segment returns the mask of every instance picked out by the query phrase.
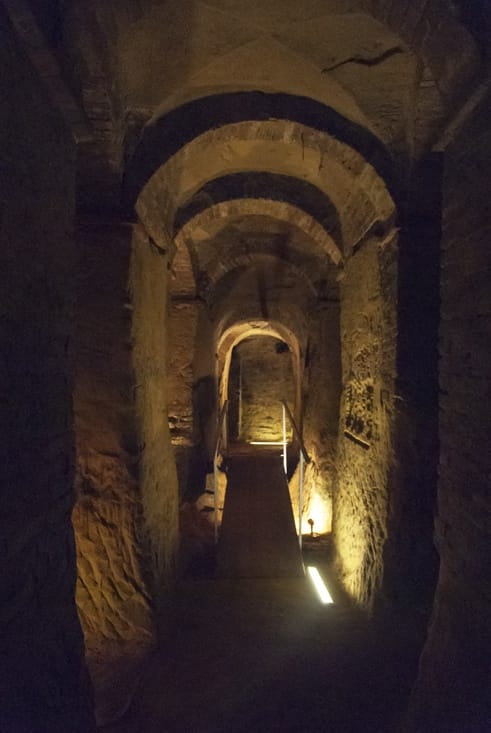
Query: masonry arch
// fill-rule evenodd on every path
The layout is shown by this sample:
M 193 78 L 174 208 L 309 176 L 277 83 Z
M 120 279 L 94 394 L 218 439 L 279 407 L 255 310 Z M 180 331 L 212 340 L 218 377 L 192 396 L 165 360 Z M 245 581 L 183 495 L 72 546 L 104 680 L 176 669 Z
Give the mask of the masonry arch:
M 389 605 L 420 626 L 426 645 L 419 668 L 407 730 L 477 730 L 489 716 L 484 649 L 489 602 L 484 585 L 488 528 L 482 520 L 488 466 L 482 450 L 488 356 L 484 347 L 488 210 L 490 4 L 488 0 L 287 0 L 247 3 L 240 0 L 117 0 L 25 1 L 0 3 L 0 30 L 6 124 L 1 136 L 3 257 L 6 403 L 6 537 L 12 593 L 5 600 L 8 695 L 0 702 L 2 723 L 32 731 L 38 723 L 55 732 L 93 727 L 74 598 L 75 564 L 71 520 L 77 536 L 77 602 L 89 657 L 97 668 L 103 657 L 120 676 L 119 649 L 155 641 L 154 610 L 173 582 L 181 495 L 176 448 L 195 453 L 200 470 L 209 468 L 209 458 L 196 438 L 193 394 L 205 395 L 198 416 L 211 437 L 218 404 L 216 338 L 239 323 L 284 325 L 298 340 L 299 411 L 311 463 L 307 472 L 310 497 L 332 508 L 332 538 L 339 577 L 355 603 L 375 612 Z M 336 652 L 316 677 L 287 723 L 302 728 L 302 720 L 354 719 L 343 703 L 357 693 L 341 681 L 326 694 L 321 681 L 337 661 Z M 371 712 L 384 714 L 383 729 L 401 712 L 415 676 L 415 647 L 410 633 L 412 670 L 395 701 L 372 639 L 366 639 L 374 663 L 369 687 L 375 694 L 358 722 L 371 727 Z M 140 691 L 156 695 L 155 727 L 194 727 L 171 719 L 178 707 L 160 705 L 162 678 L 154 667 Z M 146 730 L 149 696 L 129 714 L 135 725 Z M 299 675 L 320 661 L 316 633 Z M 208 716 L 185 692 L 179 712 Z M 283 350 L 287 335 L 262 333 Z M 249 717 L 264 722 L 261 700 Z M 72 249 L 77 249 L 77 277 L 71 278 Z M 126 291 L 131 250 L 131 303 Z M 382 630 L 380 648 L 392 649 Z
M 397 214 L 396 205 L 390 191 L 394 186 L 389 153 L 371 132 L 316 104 L 282 95 L 240 93 L 237 98 L 221 95 L 182 106 L 175 114 L 184 116 L 180 139 L 173 138 L 175 127 L 166 118 L 149 129 L 129 170 L 127 192 L 140 180 L 140 192 L 135 208 L 152 243 L 152 253 L 170 266 L 177 248 L 171 292 L 183 298 L 189 292 L 205 298 L 212 323 L 220 323 L 224 331 L 238 320 L 261 318 L 285 323 L 298 322 L 305 341 L 314 321 L 318 322 L 316 298 L 332 300 L 334 306 L 339 297 L 338 275 L 343 263 L 343 278 L 353 252 L 364 243 L 374 252 L 378 242 L 391 239 Z M 286 223 L 290 238 L 299 229 L 304 239 L 298 247 L 289 248 L 286 258 L 271 245 L 251 246 L 251 231 L 241 253 L 236 235 L 228 253 L 226 237 L 219 246 L 221 225 L 211 226 L 218 213 L 242 217 L 242 224 L 252 215 L 251 200 L 272 218 L 290 216 Z M 258 272 L 267 281 L 271 280 L 269 261 L 278 272 L 299 271 L 293 280 L 298 306 L 284 298 L 270 300 L 276 286 L 262 287 L 267 301 L 230 303 L 228 314 L 220 304 L 228 301 L 229 283 L 246 282 Z M 238 106 L 224 106 L 221 110 L 236 109 L 238 118 L 252 116 L 253 120 L 229 121 L 214 129 L 205 130 L 211 125 L 210 108 L 234 100 Z M 305 351 L 295 347 L 297 396 L 295 406 L 300 424 L 304 416 L 301 389 Z M 330 422 L 329 456 L 334 455 L 333 442 L 338 433 L 332 421 L 338 413 L 334 395 L 323 407 Z M 313 418 L 316 409 L 313 402 L 307 415 L 312 440 L 323 418 Z M 277 105 L 292 109 L 292 119 L 268 119 Z M 320 318 L 334 324 L 340 322 L 336 306 Z M 384 484 L 389 457 L 384 453 L 379 480 Z M 199 121 L 198 133 L 184 124 L 187 119 Z M 311 385 L 324 380 L 321 372 L 313 370 Z M 350 291 L 353 286 L 349 272 L 341 287 Z M 309 281 L 323 266 L 326 274 L 309 285 Z M 290 217 L 299 210 L 304 213 L 294 225 Z M 340 340 L 330 342 L 340 358 Z M 294 117 L 299 109 L 304 109 L 301 124 Z M 331 461 L 318 453 L 318 465 Z M 344 527 L 341 512 L 337 526 Z M 370 267 L 379 268 L 375 257 Z M 356 595 L 356 583 L 349 588 Z M 379 172 L 387 171 L 387 181 Z M 305 126 L 307 120 L 317 127 Z M 223 401 L 221 383 L 218 391 Z M 319 251 L 319 234 L 323 245 Z
M 228 327 L 218 336 L 216 353 L 217 357 L 217 378 L 219 385 L 220 404 L 223 405 L 228 397 L 230 368 L 233 350 L 241 342 L 252 337 L 268 337 L 285 343 L 292 355 L 294 380 L 297 387 L 297 392 L 295 396 L 295 411 L 298 415 L 299 408 L 301 371 L 301 357 L 299 340 L 293 331 L 278 321 L 241 320 Z
M 373 228 L 386 229 L 394 225 L 396 213 L 394 201 L 384 180 L 373 166 L 354 148 L 348 146 L 325 133 L 287 120 L 269 120 L 262 122 L 239 122 L 203 133 L 184 146 L 155 171 L 143 186 L 136 206 L 136 210 L 155 242 L 164 247 L 172 234 L 177 210 L 210 181 L 236 172 L 265 173 L 299 179 L 319 189 L 334 205 L 340 221 L 344 250 L 349 251 Z M 384 152 L 384 167 L 389 168 L 389 157 Z M 372 146 L 375 153 L 384 146 Z

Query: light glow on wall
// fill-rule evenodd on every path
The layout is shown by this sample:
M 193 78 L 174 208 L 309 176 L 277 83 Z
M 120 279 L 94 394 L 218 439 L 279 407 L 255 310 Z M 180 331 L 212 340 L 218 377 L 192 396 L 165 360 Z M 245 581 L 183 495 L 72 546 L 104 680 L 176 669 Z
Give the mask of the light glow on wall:
M 326 604 L 333 604 L 333 600 L 329 592 L 316 567 L 312 566 L 308 566 L 307 570 L 308 570 L 309 575 L 312 580 L 318 594 L 321 603 Z
M 307 527 L 308 527 L 307 521 L 312 518 L 313 522 L 313 530 L 315 534 L 323 534 L 331 531 L 331 503 L 319 494 L 314 492 L 311 498 L 310 504 L 304 514 L 304 520 Z M 305 526 L 302 531 L 306 531 Z

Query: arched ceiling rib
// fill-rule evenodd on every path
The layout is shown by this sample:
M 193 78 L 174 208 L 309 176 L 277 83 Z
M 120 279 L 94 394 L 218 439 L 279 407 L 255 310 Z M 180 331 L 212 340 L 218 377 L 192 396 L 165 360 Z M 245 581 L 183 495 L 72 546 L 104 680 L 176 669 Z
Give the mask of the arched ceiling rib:
M 316 254 L 321 260 L 327 256 L 336 266 L 342 264 L 342 256 L 341 252 L 325 228 L 321 226 L 315 218 L 300 208 L 287 202 L 262 198 L 256 198 L 252 199 L 246 197 L 212 204 L 189 220 L 178 232 L 175 241 L 178 250 L 187 241 L 192 241 L 197 247 L 202 242 L 208 241 L 219 235 L 227 226 L 240 220 L 255 217 L 267 217 L 273 219 L 278 224 L 289 225 L 292 233 L 299 229 L 315 246 Z
M 478 74 L 481 61 L 477 45 L 465 26 L 466 18 L 478 14 L 462 11 L 463 0 L 310 0 L 268 0 L 252 3 L 235 0 L 181 0 L 177 3 L 148 0 L 74 0 L 58 8 L 56 22 L 60 56 L 66 54 L 85 113 L 94 130 L 94 140 L 80 148 L 79 194 L 86 206 L 102 207 L 101 198 L 110 205 L 119 200 L 123 161 L 127 160 L 144 124 L 160 110 L 165 113 L 201 98 L 236 92 L 249 93 L 260 90 L 314 100 L 336 109 L 341 116 L 376 134 L 404 167 L 430 148 L 455 113 L 455 101 L 466 96 Z M 138 192 L 138 185 L 126 202 L 133 203 Z M 40 15 L 44 24 L 49 12 L 36 1 L 43 9 Z
M 272 94 L 257 91 L 221 94 L 194 100 L 153 121 L 143 129 L 142 136 L 127 170 L 125 186 L 127 204 L 131 207 L 147 181 L 175 155 L 195 139 L 221 127 L 229 128 L 243 122 L 250 125 L 264 123 L 272 120 L 281 121 L 286 129 L 297 127 L 314 130 L 344 145 L 366 161 L 384 181 L 389 190 L 395 195 L 398 188 L 392 159 L 386 148 L 376 136 L 360 124 L 344 117 L 332 107 L 327 106 L 309 98 L 280 93 Z
M 298 268 L 299 276 L 306 278 L 312 290 L 320 297 L 337 294 L 337 268 L 341 263 L 341 254 L 330 238 L 314 219 L 297 208 L 283 202 L 260 199 L 243 199 L 224 203 L 213 206 L 194 217 L 181 230 L 175 241 L 176 251 L 172 266 L 173 274 L 170 285 L 172 294 L 181 296 L 188 294 L 197 293 L 208 300 L 215 285 L 228 271 L 247 264 L 252 265 L 262 257 L 276 258 Z M 189 282 L 186 278 L 191 262 L 195 279 Z
M 330 200 L 338 213 L 344 247 L 348 249 L 374 226 L 392 226 L 395 214 L 395 206 L 383 180 L 358 152 L 326 134 L 285 120 L 271 120 L 263 122 L 244 122 L 208 131 L 190 142 L 158 169 L 143 189 L 137 203 L 137 210 L 153 239 L 164 247 L 172 235 L 175 217 L 179 208 L 212 180 L 239 172 L 264 173 L 296 178 L 316 188 Z
M 148 11 L 141 20 L 129 26 L 119 39 L 121 53 L 127 57 L 120 80 L 129 98 L 134 99 L 137 108 L 147 107 L 167 113 L 171 107 L 178 107 L 194 98 L 221 91 L 262 89 L 269 92 L 285 92 L 335 106 L 342 115 L 379 134 L 386 144 L 398 149 L 405 144 L 404 117 L 407 112 L 407 95 L 413 95 L 409 102 L 419 123 L 414 132 L 421 140 L 446 117 L 449 100 L 461 93 L 477 71 L 479 56 L 471 35 L 456 17 L 455 9 L 442 0 L 416 0 L 408 4 L 406 0 L 356 0 L 315 3 L 303 1 L 294 8 L 286 1 L 272 0 L 259 4 L 244 3 L 231 9 L 229 0 L 202 3 L 198 0 L 179 8 Z M 367 97 L 366 86 L 373 88 Z
M 177 210 L 174 223 L 176 233 L 191 219 L 215 204 L 234 200 L 247 199 L 251 200 L 258 199 L 282 202 L 304 212 L 317 222 L 329 237 L 340 247 L 341 243 L 341 231 L 338 213 L 330 200 L 322 191 L 305 180 L 294 177 L 262 171 L 250 171 L 231 174 L 210 180 Z
M 298 339 L 293 331 L 280 322 L 271 321 L 251 320 L 243 321 L 238 321 L 232 325 L 227 327 L 219 336 L 217 343 L 217 352 L 218 354 L 230 351 L 242 341 L 253 336 L 269 336 L 285 342 L 294 351 L 298 350 Z
M 155 119 L 146 128 L 128 169 L 126 190 L 130 201 L 139 192 L 137 211 L 154 240 L 166 248 L 170 239 L 186 227 L 186 237 L 176 237 L 178 253 L 174 266 L 175 279 L 170 291 L 182 295 L 192 291 L 210 301 L 221 291 L 228 272 L 238 272 L 276 258 L 276 273 L 287 263 L 297 269 L 297 276 L 305 279 L 314 293 L 337 292 L 336 278 L 322 260 L 326 250 L 338 264 L 341 260 L 335 249 L 348 256 L 351 248 L 370 232 L 382 233 L 394 224 L 395 205 L 389 189 L 396 189 L 393 162 L 386 148 L 369 129 L 316 100 L 280 93 L 239 91 L 194 100 Z M 247 237 L 237 235 L 236 224 L 219 237 L 204 241 L 199 230 L 198 216 L 217 204 L 232 200 L 240 207 L 242 200 L 274 201 L 294 207 L 310 216 L 325 233 L 325 246 L 316 257 L 309 254 L 311 238 L 304 239 L 301 247 L 292 247 L 290 234 L 248 232 Z
M 220 386 L 220 403 L 224 403 L 228 395 L 228 380 L 231 357 L 234 347 L 250 336 L 269 336 L 285 342 L 294 356 L 296 368 L 298 370 L 301 348 L 298 337 L 293 330 L 280 321 L 270 320 L 240 319 L 227 325 L 220 324 L 215 334 L 217 361 L 217 375 Z
M 223 58 L 232 69 L 230 54 L 260 40 L 267 46 L 278 44 L 285 53 L 291 53 L 311 62 L 318 70 L 337 64 L 377 62 L 378 56 L 400 42 L 413 51 L 430 70 L 437 87 L 446 96 L 467 83 L 478 60 L 475 45 L 458 12 L 460 0 L 450 4 L 447 0 L 304 0 L 268 0 L 246 4 L 241 0 L 182 0 L 178 4 L 151 0 L 106 0 L 102 3 L 85 0 L 73 0 L 61 10 L 66 42 L 75 46 L 93 30 L 93 45 L 103 51 L 106 68 L 117 68 L 117 85 L 136 108 L 153 106 L 174 91 L 188 86 L 189 80 L 208 73 Z M 86 65 L 96 63 L 97 55 L 93 48 Z M 239 69 L 244 77 L 248 69 Z M 42 19 L 48 12 L 43 8 Z

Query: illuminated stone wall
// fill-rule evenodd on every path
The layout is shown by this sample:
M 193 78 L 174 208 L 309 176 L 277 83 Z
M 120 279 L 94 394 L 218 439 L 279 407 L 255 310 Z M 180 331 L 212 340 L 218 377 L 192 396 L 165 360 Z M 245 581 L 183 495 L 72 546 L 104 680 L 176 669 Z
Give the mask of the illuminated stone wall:
M 74 398 L 77 457 L 77 503 L 73 516 L 78 552 L 77 602 L 90 657 L 101 653 L 102 649 L 130 642 L 134 645 L 149 643 L 153 634 L 146 583 L 143 578 L 142 535 L 142 505 L 138 482 L 138 463 L 140 450 L 136 433 L 135 386 L 131 361 L 131 311 L 127 287 L 132 231 L 131 225 L 102 224 L 96 221 L 82 221 L 79 227 L 78 241 L 77 296 L 74 347 L 76 375 Z
M 168 372 L 169 398 L 169 426 L 173 444 L 191 446 L 194 440 L 193 402 L 192 397 L 194 376 L 193 367 L 193 361 L 196 348 L 197 330 L 200 311 L 199 302 L 171 302 L 169 309 L 168 332 L 169 351 Z
M 1 521 L 0 604 L 0 729 L 5 733 L 31 733 L 43 730 L 52 733 L 87 733 L 94 730 L 86 673 L 83 664 L 83 640 L 74 600 L 75 574 L 75 548 L 70 516 L 73 504 L 73 419 L 71 401 L 72 380 L 68 354 L 71 326 L 70 316 L 73 300 L 73 277 L 74 245 L 72 227 L 74 205 L 75 151 L 69 133 L 49 102 L 37 76 L 18 47 L 1 4 L 0 9 L 0 86 L 3 92 L 0 107 L 0 403 L 0 451 Z
M 304 390 L 305 398 L 303 424 L 303 433 L 306 447 L 312 462 L 306 469 L 305 478 L 304 513 L 305 520 L 312 518 L 314 522 L 314 532 L 324 533 L 330 531 L 332 526 L 332 509 L 333 493 L 336 483 L 336 457 L 341 379 L 339 323 L 339 302 L 328 302 L 319 306 L 311 319 L 304 380 Z M 296 512 L 297 499 L 295 487 L 292 485 L 292 501 Z M 303 528 L 304 533 L 309 531 L 309 525 L 305 524 Z
M 346 263 L 345 276 L 341 283 L 342 392 L 339 429 L 337 486 L 334 503 L 334 529 L 338 564 L 342 581 L 351 596 L 364 605 L 371 606 L 381 588 L 383 573 L 383 551 L 387 533 L 388 495 L 391 488 L 386 484 L 392 457 L 392 431 L 395 363 L 396 309 L 396 253 L 394 240 L 379 245 L 376 240 L 368 240 Z
M 180 299 L 176 297 L 170 300 L 168 327 L 168 371 L 167 380 L 169 400 L 168 416 L 171 441 L 173 446 L 178 476 L 180 497 L 186 499 L 197 496 L 204 490 L 207 464 L 214 449 L 211 445 L 215 437 L 216 384 L 213 342 L 213 335 L 207 309 L 201 300 L 190 298 Z
M 483 0 L 471 12 L 470 3 L 387 0 L 340 2 L 281 0 L 249 4 L 223 0 L 162 3 L 128 0 L 53 2 L 29 0 L 46 35 L 30 49 L 60 99 L 66 79 L 72 121 L 85 115 L 93 138 L 80 143 L 77 156 L 78 208 L 107 219 L 136 209 L 146 228 L 136 227 L 130 268 L 130 229 L 86 223 L 82 226 L 74 357 L 77 365 L 75 394 L 78 503 L 73 514 L 78 540 L 78 604 L 90 650 L 107 641 L 152 641 L 149 603 L 171 584 L 177 543 L 179 490 L 173 455 L 177 455 L 182 492 L 192 485 L 190 453 L 204 445 L 209 458 L 216 387 L 213 359 L 214 336 L 241 319 L 275 321 L 297 333 L 300 359 L 306 356 L 304 433 L 313 461 L 306 478 L 327 503 L 334 485 L 334 525 L 338 565 L 347 590 L 367 608 L 381 595 L 404 602 L 410 576 L 414 601 L 422 565 L 429 579 L 436 452 L 441 449 L 436 537 L 441 563 L 434 613 L 413 702 L 413 732 L 489 727 L 482 682 L 489 653 L 489 410 L 489 102 L 474 117 L 446 155 L 441 337 L 441 445 L 436 431 L 435 384 L 427 391 L 423 373 L 435 368 L 428 344 L 435 343 L 436 227 L 398 211 L 402 250 L 398 296 L 395 247 L 371 236 L 394 225 L 398 184 L 439 139 L 443 148 L 472 105 L 454 112 L 479 76 L 480 53 L 468 30 L 485 42 L 490 24 Z M 91 726 L 83 677 L 81 636 L 73 598 L 75 582 L 73 536 L 69 521 L 74 477 L 69 352 L 75 156 L 64 130 L 46 102 L 41 82 L 19 53 L 0 10 L 1 138 L 0 203 L 2 298 L 2 470 L 6 473 L 3 587 L 11 601 L 2 618 L 11 663 L 2 672 L 0 729 L 33 732 L 36 715 L 52 733 Z M 245 437 L 278 438 L 271 404 L 288 391 L 282 374 L 263 353 L 245 380 Z M 174 303 L 167 340 L 168 246 L 183 211 L 186 233 L 175 269 L 180 298 L 200 297 L 202 305 Z M 330 298 L 347 256 L 341 288 L 341 332 L 312 309 L 318 298 Z M 336 471 L 334 440 L 339 406 L 338 343 L 342 344 L 342 389 Z M 4 4 L 25 28 L 30 20 L 13 1 Z M 201 331 L 205 301 L 216 330 Z M 132 311 L 126 307 L 128 269 L 131 273 Z M 192 359 L 197 348 L 205 357 L 199 369 Z M 302 348 L 312 324 L 309 352 Z M 57 47 L 52 59 L 43 43 Z
M 167 383 L 168 343 L 168 286 L 169 256 L 167 251 L 160 248 L 149 238 L 143 226 L 137 224 L 133 234 L 130 270 L 130 285 L 132 309 L 132 363 L 135 381 L 135 402 L 137 418 L 137 432 L 140 451 L 138 466 L 138 475 L 143 509 L 144 531 L 143 541 L 149 554 L 152 580 L 151 590 L 154 600 L 158 603 L 173 583 L 178 537 L 178 515 L 179 493 L 177 473 L 168 422 L 168 404 L 169 396 Z
M 274 441 L 282 440 L 282 414 L 281 399 L 285 400 L 293 411 L 295 403 L 295 386 L 291 351 L 285 345 L 271 337 L 253 337 L 245 340 L 236 347 L 240 362 L 240 400 L 239 435 L 241 440 Z
M 181 497 L 200 492 L 203 482 L 204 467 L 199 459 L 199 419 L 195 413 L 193 397 L 194 375 L 194 360 L 200 315 L 203 305 L 197 301 L 183 302 L 171 301 L 169 309 L 168 332 L 169 353 L 167 382 L 169 391 L 169 402 L 168 415 L 170 434 L 175 456 Z

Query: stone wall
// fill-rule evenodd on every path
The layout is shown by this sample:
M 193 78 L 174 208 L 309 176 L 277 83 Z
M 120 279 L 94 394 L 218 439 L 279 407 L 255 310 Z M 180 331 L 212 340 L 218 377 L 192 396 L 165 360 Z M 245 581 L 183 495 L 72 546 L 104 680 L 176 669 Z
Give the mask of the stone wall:
M 341 288 L 342 390 L 338 450 L 338 473 L 334 507 L 334 529 L 337 559 L 342 582 L 351 596 L 358 602 L 370 608 L 381 589 L 383 574 L 383 551 L 387 533 L 388 497 L 392 488 L 388 486 L 388 475 L 393 456 L 392 435 L 394 400 L 396 316 L 396 240 L 379 243 L 375 240 L 367 240 L 347 262 Z
M 152 639 L 152 625 L 141 552 L 142 508 L 137 478 L 139 447 L 136 436 L 135 387 L 131 362 L 131 315 L 127 290 L 132 226 L 81 221 L 78 234 L 79 250 L 77 274 L 77 295 L 74 349 L 76 375 L 74 399 L 77 457 L 77 486 L 78 500 L 73 515 L 78 554 L 77 601 L 90 658 L 101 655 L 114 643 L 146 644 Z
M 418 609 L 428 616 L 432 605 L 438 568 L 438 558 L 434 544 L 433 531 L 436 497 L 438 456 L 438 346 L 442 167 L 440 154 L 433 153 L 414 167 L 406 211 L 401 214 L 402 225 L 399 240 L 397 362 L 395 417 L 393 445 L 397 459 L 392 466 L 388 482 L 392 489 L 389 498 L 388 537 L 384 553 L 384 600 L 391 604 Z
M 339 302 L 330 302 L 319 305 L 311 319 L 306 360 L 304 383 L 305 398 L 303 424 L 303 433 L 306 447 L 312 462 L 306 469 L 305 478 L 304 507 L 304 518 L 314 520 L 313 532 L 324 533 L 331 530 L 332 520 L 332 504 L 333 492 L 336 482 L 336 453 L 339 422 L 339 408 L 341 384 Z M 296 511 L 296 490 L 292 490 L 292 501 Z M 302 531 L 308 531 L 310 527 L 306 524 Z
M 72 382 L 68 354 L 71 326 L 74 245 L 72 233 L 74 198 L 74 146 L 66 129 L 49 103 L 35 74 L 18 47 L 1 5 L 0 10 L 0 84 L 2 91 L 0 110 L 0 328 L 1 353 L 0 368 L 0 468 L 1 502 L 0 627 L 0 728 L 3 733 L 87 733 L 94 729 L 87 676 L 83 663 L 83 641 L 74 599 L 75 581 L 75 548 L 70 516 L 73 503 L 73 421 L 71 403 Z
M 169 353 L 167 382 L 169 393 L 169 430 L 176 460 L 180 498 L 196 497 L 204 490 L 207 458 L 206 445 L 206 430 L 208 418 L 215 408 L 215 380 L 213 376 L 198 377 L 195 368 L 196 355 L 203 337 L 203 321 L 205 306 L 201 301 L 192 299 L 180 300 L 176 298 L 171 300 L 169 309 L 168 332 Z
M 132 361 L 135 377 L 135 386 L 138 439 L 141 450 L 139 458 L 139 482 L 142 500 L 145 531 L 144 541 L 149 551 L 152 582 L 151 590 L 154 600 L 158 603 L 173 583 L 178 539 L 178 515 L 179 493 L 178 481 L 168 422 L 168 406 L 169 394 L 167 382 L 168 344 L 168 286 L 169 254 L 150 239 L 142 225 L 137 224 L 133 234 L 130 270 L 130 284 L 132 308 Z
M 443 200 L 444 208 L 443 225 L 440 346 L 440 450 L 438 502 L 435 536 L 440 559 L 440 570 L 431 622 L 414 693 L 407 730 L 416 733 L 435 731 L 439 733 L 479 733 L 491 729 L 491 708 L 489 685 L 491 587 L 490 583 L 491 551 L 490 494 L 491 460 L 489 434 L 491 429 L 489 351 L 491 340 L 490 238 L 489 173 L 491 162 L 491 98 L 489 94 L 445 153 Z
M 172 440 L 174 445 L 183 444 L 192 445 L 194 438 L 193 402 L 192 397 L 194 376 L 193 371 L 193 358 L 196 346 L 197 328 L 199 316 L 199 305 L 196 301 L 192 302 L 181 302 L 171 301 L 169 311 L 169 319 L 168 323 L 169 333 L 168 339 L 169 345 L 168 375 L 169 395 L 169 425 Z
M 277 441 L 282 440 L 282 413 L 281 400 L 285 400 L 293 412 L 295 408 L 295 383 L 292 354 L 286 345 L 270 337 L 259 336 L 246 339 L 236 347 L 240 361 L 240 421 L 239 436 L 241 440 Z M 289 436 L 292 430 L 288 426 Z

